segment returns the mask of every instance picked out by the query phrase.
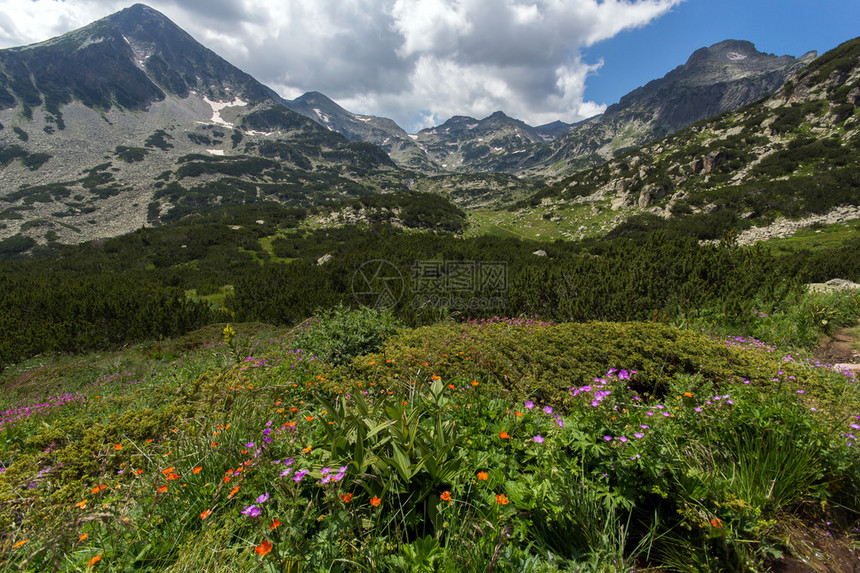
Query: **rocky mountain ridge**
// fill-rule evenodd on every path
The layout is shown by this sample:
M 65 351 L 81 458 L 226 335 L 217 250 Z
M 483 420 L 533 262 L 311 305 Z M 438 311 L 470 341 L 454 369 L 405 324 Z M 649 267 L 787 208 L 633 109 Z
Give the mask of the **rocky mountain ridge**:
M 379 148 L 365 142 L 353 142 L 289 109 L 278 95 L 205 48 L 156 10 L 138 4 L 83 28 L 40 44 L 0 51 L 0 240 L 16 236 L 43 243 L 58 240 L 67 244 L 114 235 L 222 204 L 270 201 L 303 205 L 344 197 L 372 194 L 382 189 L 405 190 L 392 160 Z
M 630 151 L 598 167 L 575 174 L 544 190 L 517 206 L 560 213 L 575 207 L 615 211 L 629 222 L 615 230 L 621 234 L 670 224 L 702 239 L 718 239 L 727 232 L 770 226 L 776 220 L 809 217 L 809 221 L 826 221 L 829 216 L 853 218 L 860 198 L 860 37 L 838 46 L 797 71 L 777 92 L 764 100 L 689 126 L 665 138 Z M 746 236 L 766 236 L 750 230 Z

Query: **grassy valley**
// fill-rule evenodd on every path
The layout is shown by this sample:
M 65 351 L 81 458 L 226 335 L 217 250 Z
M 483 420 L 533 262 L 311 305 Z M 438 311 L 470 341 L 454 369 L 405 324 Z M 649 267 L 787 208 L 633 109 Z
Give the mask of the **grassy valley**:
M 318 116 L 314 121 L 293 111 L 229 66 L 230 89 L 245 86 L 250 103 L 192 85 L 188 61 L 132 67 L 154 81 L 138 103 L 116 104 L 116 84 L 104 84 L 102 107 L 88 107 L 42 83 L 0 89 L 0 171 L 11 186 L 0 195 L 0 509 L 0 571 L 272 571 L 701 572 L 854 571 L 860 561 L 860 287 L 860 39 L 809 62 L 783 61 L 796 75 L 773 95 L 634 149 L 616 149 L 612 160 L 571 174 L 557 157 L 559 179 L 467 172 L 467 163 L 491 170 L 525 162 L 507 153 L 542 144 L 548 134 L 499 114 L 480 121 L 459 117 L 419 138 L 387 143 L 433 174 L 404 169 L 373 143 L 349 140 L 336 132 L 402 137 L 393 122 L 351 114 L 318 93 L 288 102 Z M 148 35 L 122 40 L 126 15 L 62 40 L 90 46 L 92 30 L 113 34 L 96 49 L 140 50 L 155 41 Z M 110 136 L 81 138 L 81 156 L 70 155 L 62 137 L 93 124 Z M 14 62 L 35 66 L 41 52 L 0 54 L 0 71 L 8 75 Z M 580 166 L 598 161 L 598 141 Z M 448 160 L 463 172 L 439 172 Z M 200 60 L 227 66 L 206 51 Z M 19 114 L 26 96 L 32 118 Z M 808 288 L 838 278 L 836 287 Z

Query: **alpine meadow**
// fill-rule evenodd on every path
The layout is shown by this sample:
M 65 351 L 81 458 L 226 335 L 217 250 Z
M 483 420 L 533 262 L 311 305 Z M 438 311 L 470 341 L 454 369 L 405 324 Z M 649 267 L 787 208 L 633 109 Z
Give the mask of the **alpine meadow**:
M 683 65 L 629 93 L 594 118 L 532 126 L 499 110 L 482 119 L 460 115 L 410 134 L 389 118 L 351 112 L 318 91 L 287 99 L 222 58 L 153 8 L 138 4 L 47 41 L 0 51 L 0 571 L 531 572 L 856 572 L 860 565 L 860 38 L 795 57 L 761 53 L 750 40 L 727 40 L 696 50 Z

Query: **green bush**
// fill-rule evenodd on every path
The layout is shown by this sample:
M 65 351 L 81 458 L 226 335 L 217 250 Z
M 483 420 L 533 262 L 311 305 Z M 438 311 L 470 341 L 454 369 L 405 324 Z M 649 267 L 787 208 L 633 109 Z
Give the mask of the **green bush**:
M 314 317 L 300 326 L 300 331 L 295 340 L 297 346 L 304 351 L 315 355 L 324 361 L 333 364 L 347 363 L 355 357 L 378 350 L 389 336 L 397 331 L 399 324 L 390 312 L 379 312 L 369 308 L 351 309 L 341 305 L 330 309 L 319 310 Z

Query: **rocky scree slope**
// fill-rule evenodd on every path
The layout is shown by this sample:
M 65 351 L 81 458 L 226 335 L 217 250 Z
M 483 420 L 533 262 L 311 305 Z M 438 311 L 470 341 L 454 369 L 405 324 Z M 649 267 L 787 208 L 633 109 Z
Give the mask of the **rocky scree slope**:
M 72 243 L 121 234 L 145 225 L 168 221 L 217 205 L 267 201 L 305 205 L 333 199 L 406 189 L 393 163 L 383 150 L 369 143 L 352 142 L 289 109 L 275 93 L 205 48 L 155 10 L 139 4 L 80 29 L 40 44 L 0 51 L 0 240 L 16 237 L 41 244 L 52 241 Z

